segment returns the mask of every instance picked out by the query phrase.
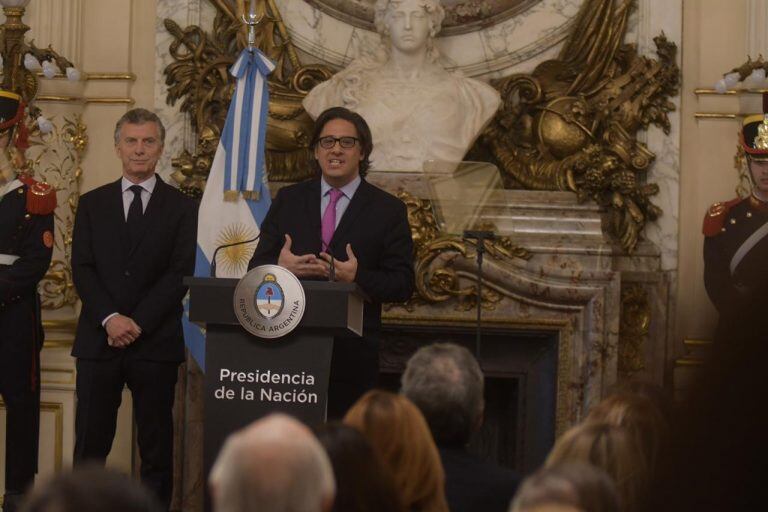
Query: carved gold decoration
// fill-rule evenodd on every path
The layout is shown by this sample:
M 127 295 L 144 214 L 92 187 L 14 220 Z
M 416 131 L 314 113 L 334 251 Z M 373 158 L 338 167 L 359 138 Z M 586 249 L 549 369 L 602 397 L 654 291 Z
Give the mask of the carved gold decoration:
M 746 157 L 746 154 L 742 145 L 740 144 L 736 144 L 737 149 L 734 158 L 734 166 L 738 174 L 738 183 L 735 190 L 738 197 L 747 197 L 751 195 L 752 187 L 752 183 Z
M 580 200 L 592 199 L 610 212 L 609 228 L 626 252 L 632 252 L 636 246 L 646 222 L 654 220 L 663 212 L 649 200 L 659 191 L 656 184 L 644 183 L 644 174 L 656 156 L 635 137 L 638 131 L 654 124 L 669 134 L 670 124 L 667 114 L 675 108 L 668 98 L 678 93 L 680 73 L 675 61 L 676 46 L 661 35 L 655 38 L 658 60 L 639 55 L 635 45 L 622 43 L 633 1 L 627 0 L 617 7 L 612 0 L 586 0 L 581 7 L 573 29 L 558 58 L 541 64 L 530 74 L 512 75 L 493 84 L 502 92 L 503 106 L 483 135 L 482 144 L 503 171 L 506 186 L 540 190 L 570 190 L 576 192 Z
M 202 194 L 224 124 L 235 82 L 228 71 L 238 54 L 245 46 L 245 31 L 239 17 L 244 13 L 244 0 L 238 0 L 235 5 L 224 0 L 209 0 L 217 10 L 211 35 L 196 25 L 183 29 L 171 19 L 165 19 L 165 26 L 175 39 L 169 49 L 174 61 L 164 70 L 169 88 L 167 102 L 172 105 L 181 100 L 180 110 L 190 115 L 191 123 L 198 136 L 195 152 L 184 151 L 171 161 L 176 170 L 172 176 L 186 193 L 196 197 Z M 277 8 L 273 0 L 257 0 L 256 14 L 264 19 L 257 28 L 256 46 L 278 65 L 269 78 L 270 100 L 268 119 L 266 162 L 268 176 L 271 181 L 299 181 L 311 175 L 309 164 L 309 137 L 312 127 L 312 120 L 303 109 L 300 101 L 315 84 L 330 77 L 332 73 L 322 66 L 302 66 Z
M 618 372 L 620 378 L 629 378 L 645 368 L 644 345 L 648 335 L 651 321 L 651 309 L 647 291 L 639 283 L 633 283 L 622 286 L 621 295 L 620 330 L 618 353 Z
M 458 300 L 456 309 L 466 311 L 475 308 L 478 300 L 476 284 L 473 280 L 464 287 L 458 273 L 453 266 L 455 259 L 460 257 L 473 259 L 476 255 L 476 242 L 440 232 L 429 200 L 420 199 L 405 191 L 400 191 L 397 195 L 406 205 L 414 243 L 416 283 L 416 293 L 408 302 L 400 304 L 388 304 L 384 308 L 402 307 L 409 311 L 414 311 L 417 304 L 445 302 L 454 299 Z M 528 259 L 532 256 L 526 249 L 514 245 L 508 237 L 501 237 L 486 243 L 486 254 L 493 259 L 502 260 L 510 260 L 514 258 Z M 502 295 L 487 286 L 482 289 L 482 295 L 479 299 L 483 308 L 491 310 L 502 300 Z
M 53 119 L 54 131 L 44 136 L 37 131 L 32 133 L 30 139 L 31 146 L 27 151 L 27 164 L 36 177 L 52 185 L 57 193 L 58 204 L 55 214 L 54 258 L 47 274 L 39 284 L 43 309 L 57 309 L 77 303 L 77 296 L 72 279 L 71 258 L 71 247 L 75 213 L 79 196 L 79 184 L 82 174 L 80 164 L 88 143 L 87 129 L 78 115 L 75 119 L 64 118 L 61 126 Z

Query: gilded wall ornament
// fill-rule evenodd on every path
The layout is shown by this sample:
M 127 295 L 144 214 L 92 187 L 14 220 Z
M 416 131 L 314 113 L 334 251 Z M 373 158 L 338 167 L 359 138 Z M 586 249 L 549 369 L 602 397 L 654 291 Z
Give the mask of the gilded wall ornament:
M 646 222 L 655 220 L 663 212 L 650 200 L 658 191 L 658 185 L 645 182 L 645 173 L 656 156 L 637 138 L 637 133 L 652 124 L 660 127 L 668 134 L 670 130 L 669 113 L 676 108 L 668 99 L 679 92 L 680 71 L 676 63 L 676 46 L 661 35 L 655 38 L 658 59 L 640 56 L 635 45 L 622 43 L 633 2 L 625 1 L 617 8 L 612 0 L 586 0 L 580 10 L 575 25 L 558 58 L 541 63 L 531 74 L 514 75 L 496 82 L 504 102 L 496 117 L 484 134 L 481 143 L 504 173 L 506 187 L 542 190 L 570 190 L 577 193 L 580 200 L 593 200 L 607 209 L 610 215 L 609 230 L 626 252 L 634 251 Z
M 245 8 L 243 0 L 234 3 L 223 0 L 210 0 L 217 10 L 212 32 L 208 33 L 198 26 L 183 28 L 168 18 L 163 23 L 174 38 L 169 50 L 174 60 L 164 71 L 168 88 L 167 102 L 172 105 L 181 100 L 180 111 L 190 114 L 192 126 L 198 134 L 197 146 L 193 153 L 185 150 L 171 161 L 175 170 L 172 176 L 184 192 L 194 197 L 201 196 L 216 150 L 235 84 L 228 70 L 246 43 L 244 26 L 240 20 Z M 258 0 L 255 13 L 263 19 L 257 31 L 256 46 L 278 65 L 269 78 L 270 98 L 268 121 L 266 160 L 268 176 L 271 181 L 299 181 L 310 176 L 309 157 L 309 138 L 313 123 L 301 105 L 301 100 L 315 84 L 330 77 L 332 73 L 322 66 L 302 66 L 273 0 Z
M 46 275 L 41 281 L 39 287 L 43 308 L 53 310 L 74 305 L 78 299 L 72 278 L 71 257 L 71 249 L 74 220 L 79 198 L 79 184 L 82 174 L 81 162 L 88 145 L 87 129 L 80 116 L 74 118 L 52 119 L 54 130 L 49 134 L 41 134 L 37 129 L 30 134 L 30 147 L 27 151 L 27 165 L 36 178 L 52 185 L 57 192 L 58 206 L 54 215 L 55 228 L 54 233 L 54 255 L 49 269 Z
M 618 350 L 618 369 L 619 377 L 625 379 L 630 378 L 636 373 L 645 368 L 645 358 L 644 353 L 645 343 L 649 332 L 651 320 L 651 309 L 648 294 L 640 283 L 632 283 L 627 285 L 622 285 L 621 296 L 620 331 Z
M 650 199 L 660 190 L 656 184 L 646 182 L 645 174 L 656 156 L 636 136 L 652 124 L 670 133 L 669 113 L 676 108 L 668 99 L 678 93 L 680 74 L 676 61 L 676 46 L 661 35 L 655 38 L 657 59 L 640 56 L 635 45 L 623 43 L 633 1 L 585 0 L 558 58 L 540 64 L 532 73 L 513 75 L 493 84 L 500 90 L 504 103 L 471 154 L 482 157 L 500 166 L 507 188 L 574 191 L 582 201 L 593 200 L 608 211 L 608 231 L 626 252 L 633 252 L 647 223 L 663 213 Z M 174 178 L 189 195 L 200 196 L 214 156 L 233 86 L 227 70 L 244 44 L 245 33 L 240 20 L 245 1 L 208 0 L 218 9 L 211 34 L 194 25 L 185 29 L 168 19 L 164 25 L 175 38 L 169 50 L 175 61 L 165 69 L 169 104 L 181 100 L 181 111 L 190 114 L 199 139 L 193 152 L 185 150 L 173 160 Z M 257 0 L 257 14 L 266 16 L 258 31 L 257 46 L 279 65 L 270 78 L 270 100 L 267 141 L 267 171 L 270 181 L 299 181 L 310 176 L 308 139 L 313 123 L 301 106 L 301 100 L 314 85 L 330 77 L 333 72 L 322 66 L 302 66 L 274 0 Z
M 418 304 L 431 303 L 441 303 L 457 299 L 456 309 L 467 311 L 475 308 L 479 299 L 484 309 L 492 310 L 502 299 L 502 295 L 487 286 L 483 287 L 482 296 L 478 298 L 476 284 L 473 276 L 463 276 L 453 265 L 457 257 L 472 259 L 477 255 L 475 241 L 440 232 L 430 201 L 416 197 L 406 191 L 400 191 L 397 195 L 406 205 L 414 243 L 414 263 L 416 278 L 416 294 L 406 303 L 384 305 L 387 310 L 397 307 L 402 307 L 412 312 Z M 486 253 L 490 258 L 498 260 L 510 260 L 515 258 L 528 259 L 532 256 L 527 250 L 514 244 L 509 237 L 500 237 L 486 243 Z M 491 226 L 477 226 L 485 229 Z

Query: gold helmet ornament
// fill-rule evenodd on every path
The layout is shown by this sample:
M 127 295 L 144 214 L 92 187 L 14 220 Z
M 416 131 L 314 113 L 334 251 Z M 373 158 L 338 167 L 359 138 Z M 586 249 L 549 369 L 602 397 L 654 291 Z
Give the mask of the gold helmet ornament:
M 10 130 L 10 136 L 13 143 L 17 148 L 23 151 L 29 147 L 27 130 L 24 121 L 25 104 L 21 96 L 15 93 L 0 89 L 0 136 Z M 20 127 L 14 140 L 14 135 L 13 130 L 16 126 Z
M 758 114 L 750 115 L 744 118 L 740 135 L 740 141 L 745 152 L 751 159 L 768 159 L 768 94 L 763 93 L 763 114 Z

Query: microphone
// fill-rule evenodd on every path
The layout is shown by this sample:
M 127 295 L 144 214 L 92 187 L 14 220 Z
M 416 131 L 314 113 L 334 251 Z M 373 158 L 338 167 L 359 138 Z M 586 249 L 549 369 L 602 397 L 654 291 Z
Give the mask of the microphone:
M 483 230 L 465 230 L 463 233 L 463 238 L 468 239 L 474 239 L 479 241 L 490 240 L 495 240 L 496 236 L 493 231 Z
M 216 278 L 216 257 L 219 250 L 235 246 L 251 243 L 257 241 L 260 237 L 260 232 L 256 237 L 249 240 L 241 241 L 223 245 L 218 246 L 215 250 L 212 257 L 210 269 L 210 277 Z

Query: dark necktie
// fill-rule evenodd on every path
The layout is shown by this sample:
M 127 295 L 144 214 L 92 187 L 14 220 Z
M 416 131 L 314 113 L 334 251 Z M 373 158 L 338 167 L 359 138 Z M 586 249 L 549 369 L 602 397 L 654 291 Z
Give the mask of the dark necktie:
M 128 209 L 127 222 L 131 246 L 134 246 L 138 240 L 140 227 L 143 214 L 143 206 L 141 198 L 142 187 L 138 185 L 132 185 L 129 189 L 134 195 L 133 199 Z

